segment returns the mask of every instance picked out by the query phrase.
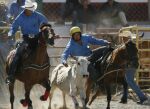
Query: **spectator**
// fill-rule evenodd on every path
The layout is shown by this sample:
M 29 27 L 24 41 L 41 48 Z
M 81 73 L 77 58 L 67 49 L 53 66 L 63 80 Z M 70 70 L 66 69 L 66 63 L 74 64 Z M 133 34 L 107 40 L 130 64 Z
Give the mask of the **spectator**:
M 17 0 L 11 4 L 10 6 L 9 13 L 9 17 L 11 23 L 23 10 L 24 9 L 20 6 L 24 5 L 25 1 L 26 0 Z
M 8 17 L 7 16 L 8 12 L 8 8 L 5 4 L 4 2 L 0 2 L 0 21 L 3 22 L 8 22 Z
M 79 3 L 81 4 L 76 11 L 75 13 L 74 11 L 74 15 L 72 23 L 73 26 L 77 26 L 82 27 L 82 24 L 96 24 L 95 15 L 96 17 L 96 9 L 90 4 L 90 0 L 80 0 Z
M 92 27 L 96 27 L 92 25 L 94 24 L 95 24 L 96 21 L 94 17 L 96 14 L 96 9 L 90 4 L 90 0 L 67 0 L 66 2 L 64 11 L 61 12 L 63 12 L 62 15 L 62 19 L 57 23 L 64 24 L 65 19 L 68 15 L 72 15 L 72 26 L 79 26 L 82 30 L 82 24 L 90 24 L 90 28 L 92 26 Z
M 69 16 L 73 15 L 73 12 L 76 11 L 81 4 L 80 5 L 79 0 L 66 0 L 66 3 L 63 5 L 61 11 L 62 9 L 61 14 L 61 18 L 59 22 L 58 20 L 58 23 L 63 24 L 65 23 L 65 19 Z
M 122 6 L 117 2 L 113 0 L 109 0 L 101 7 L 99 13 L 100 11 L 99 15 L 100 13 L 100 17 L 99 17 L 101 21 L 100 20 L 100 24 L 103 24 L 105 26 L 110 26 L 114 27 L 116 24 L 119 25 L 124 26 L 128 26 L 128 24 L 125 14 L 122 9 Z

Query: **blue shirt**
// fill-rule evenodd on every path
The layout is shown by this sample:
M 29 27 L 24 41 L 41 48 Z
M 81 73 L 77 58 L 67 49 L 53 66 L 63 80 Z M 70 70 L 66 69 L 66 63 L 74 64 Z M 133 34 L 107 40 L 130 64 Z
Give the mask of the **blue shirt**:
M 13 16 L 15 18 L 24 10 L 21 6 L 24 5 L 25 1 L 26 0 L 22 0 L 22 4 L 20 5 L 16 2 L 13 2 L 10 7 L 9 12 L 10 16 Z
M 30 16 L 26 16 L 24 13 L 24 11 L 20 13 L 14 21 L 12 25 L 8 34 L 8 36 L 11 36 L 15 34 L 19 27 L 21 28 L 21 31 L 23 35 L 30 34 L 32 34 L 37 35 L 40 31 L 39 29 L 41 24 L 44 23 L 48 23 L 48 21 L 44 15 L 38 12 L 34 11 Z
M 82 41 L 82 45 L 80 45 L 77 43 L 71 38 L 66 47 L 61 57 L 61 61 L 62 63 L 66 62 L 67 58 L 70 56 L 89 56 L 92 52 L 88 46 L 90 44 L 95 45 L 99 45 L 104 46 L 108 45 L 108 41 L 106 40 L 101 39 L 97 39 L 92 36 L 88 35 L 82 35 L 81 38 Z

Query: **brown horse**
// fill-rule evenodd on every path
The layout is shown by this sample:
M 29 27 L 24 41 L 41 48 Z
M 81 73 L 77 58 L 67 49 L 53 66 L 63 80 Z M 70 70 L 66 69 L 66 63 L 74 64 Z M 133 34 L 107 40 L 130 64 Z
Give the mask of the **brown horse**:
M 127 103 L 127 83 L 125 79 L 125 69 L 129 66 L 137 67 L 138 65 L 138 51 L 135 44 L 131 41 L 127 41 L 126 43 L 113 50 L 111 54 L 108 57 L 105 63 L 106 65 L 105 69 L 104 66 L 100 63 L 96 63 L 96 68 L 99 72 L 99 73 L 103 71 L 99 69 L 103 67 L 104 68 L 103 72 L 104 72 L 102 76 L 101 75 L 97 81 L 97 82 L 100 86 L 104 86 L 106 90 L 107 94 L 107 100 L 108 104 L 107 105 L 107 109 L 110 109 L 111 93 L 111 85 L 115 83 L 115 84 L 120 83 L 124 84 L 123 85 L 124 90 L 123 91 L 123 95 L 121 99 L 121 103 Z M 90 92 L 91 91 L 91 87 L 94 83 L 94 81 L 93 80 L 89 78 L 87 83 L 88 87 L 87 85 L 86 96 L 87 96 L 86 100 L 86 104 L 89 100 Z M 90 104 L 92 103 L 95 98 L 99 95 L 99 91 L 101 90 L 98 90 L 95 95 L 94 95 L 89 103 Z M 92 73 L 91 71 L 90 73 Z
M 18 66 L 17 64 L 17 69 L 15 73 L 15 79 L 16 79 L 24 83 L 25 93 L 25 99 L 23 99 L 19 102 L 21 102 L 23 106 L 28 106 L 28 109 L 32 109 L 32 102 L 30 98 L 30 92 L 32 88 L 35 84 L 40 84 L 46 88 L 45 92 L 46 93 L 39 98 L 42 100 L 47 100 L 51 87 L 50 88 L 49 77 L 49 67 L 50 67 L 48 54 L 47 53 L 47 44 L 54 45 L 54 40 L 56 37 L 53 30 L 49 24 L 45 24 L 42 28 L 39 36 L 38 43 L 36 50 L 33 52 L 29 54 L 31 55 L 26 56 L 26 52 L 25 55 L 21 57 L 21 64 L 20 62 Z M 15 50 L 13 50 L 8 54 L 6 62 L 6 72 L 7 74 L 9 69 L 10 63 L 11 63 L 14 56 Z M 10 84 L 9 87 L 10 97 L 11 109 L 13 109 L 14 95 L 14 84 Z

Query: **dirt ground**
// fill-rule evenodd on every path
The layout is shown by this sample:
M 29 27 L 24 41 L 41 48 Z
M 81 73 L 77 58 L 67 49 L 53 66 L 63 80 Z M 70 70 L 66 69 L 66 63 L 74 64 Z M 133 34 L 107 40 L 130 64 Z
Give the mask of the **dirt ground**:
M 128 99 L 128 103 L 127 104 L 123 104 L 119 103 L 121 96 L 121 95 L 117 96 L 113 96 L 113 99 L 111 103 L 111 109 L 150 109 L 150 106 L 139 105 L 131 99 Z M 106 109 L 107 102 L 106 97 L 105 95 L 101 95 L 103 96 L 99 96 L 90 106 L 86 106 L 90 109 Z M 60 109 L 60 108 L 62 104 L 62 99 L 60 99 L 61 94 L 59 90 L 57 89 L 53 98 L 53 104 L 52 102 L 53 109 Z M 70 97 L 69 96 L 65 97 L 67 98 L 67 107 L 70 109 L 74 109 L 73 107 L 73 103 Z M 78 100 L 81 107 L 81 103 L 79 98 L 78 96 Z
M 34 86 L 31 92 L 31 97 L 33 105 L 33 109 L 48 109 L 49 99 L 46 101 L 40 101 L 39 97 L 44 93 L 44 88 L 39 85 L 35 85 L 37 86 Z M 119 103 L 121 95 L 113 97 L 113 99 L 111 103 L 111 109 L 150 109 L 150 106 L 138 105 L 133 100 L 129 99 L 128 100 L 128 104 L 121 104 Z M 24 90 L 23 86 L 22 88 L 23 84 L 19 82 L 16 84 L 15 85 L 15 96 L 14 109 L 27 109 L 23 107 L 22 106 L 19 101 L 20 101 L 20 99 L 24 98 Z M 10 109 L 9 97 L 8 88 L 7 86 L 3 86 L 3 88 L 1 84 L 0 91 L 0 109 Z M 102 95 L 103 96 L 100 96 L 95 100 L 91 106 L 87 106 L 88 108 L 89 109 L 106 109 L 107 102 L 106 100 L 106 96 Z M 62 105 L 62 100 L 61 91 L 58 89 L 56 89 L 53 96 L 52 103 L 52 109 L 63 109 L 61 108 L 63 104 Z M 66 96 L 66 100 L 68 109 L 74 109 L 73 103 L 71 98 L 68 96 Z M 79 97 L 78 98 L 78 99 L 80 107 L 81 107 L 81 103 Z

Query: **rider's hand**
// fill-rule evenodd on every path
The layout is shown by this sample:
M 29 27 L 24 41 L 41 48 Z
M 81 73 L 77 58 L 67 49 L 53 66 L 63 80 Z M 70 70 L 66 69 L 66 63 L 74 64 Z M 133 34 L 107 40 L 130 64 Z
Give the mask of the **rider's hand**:
M 8 36 L 8 40 L 12 40 L 13 38 L 13 36 Z
M 107 41 L 109 42 L 107 42 L 109 46 L 111 46 L 111 42 Z
M 65 67 L 68 67 L 68 65 L 65 61 L 63 64 Z

